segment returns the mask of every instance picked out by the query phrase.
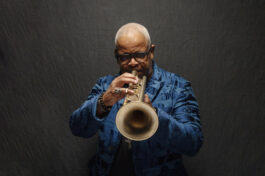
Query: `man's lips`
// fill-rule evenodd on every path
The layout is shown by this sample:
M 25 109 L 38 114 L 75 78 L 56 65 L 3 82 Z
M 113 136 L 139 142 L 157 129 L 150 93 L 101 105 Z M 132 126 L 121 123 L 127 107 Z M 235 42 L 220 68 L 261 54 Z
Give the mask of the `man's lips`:
M 131 70 L 127 70 L 125 71 L 130 73 L 134 70 L 138 72 L 139 73 L 143 73 L 143 70 L 141 69 L 129 69 Z

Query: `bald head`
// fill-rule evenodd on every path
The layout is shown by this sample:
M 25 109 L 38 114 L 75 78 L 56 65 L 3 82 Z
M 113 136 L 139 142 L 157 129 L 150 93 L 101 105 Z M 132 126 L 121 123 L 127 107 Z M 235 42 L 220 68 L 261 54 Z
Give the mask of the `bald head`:
M 143 26 L 137 23 L 130 23 L 123 25 L 117 32 L 115 38 L 115 43 L 116 47 L 122 47 L 122 45 L 130 46 L 128 45 L 133 44 L 135 44 L 136 43 L 144 45 L 149 49 L 151 44 L 151 41 L 150 36 L 146 28 Z

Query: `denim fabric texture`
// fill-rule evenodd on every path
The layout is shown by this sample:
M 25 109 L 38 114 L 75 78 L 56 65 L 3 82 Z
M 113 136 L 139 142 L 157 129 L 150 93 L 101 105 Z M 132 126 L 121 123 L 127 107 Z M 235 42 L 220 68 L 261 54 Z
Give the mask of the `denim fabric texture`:
M 153 74 L 146 86 L 145 93 L 148 94 L 153 106 L 157 109 L 157 113 L 159 118 L 159 127 L 156 133 L 149 139 L 142 141 L 132 141 L 132 154 L 135 171 L 136 176 L 168 176 L 187 175 L 182 164 L 182 155 L 194 156 L 199 150 L 203 142 L 198 105 L 189 81 L 173 73 L 168 72 L 160 68 L 153 61 Z M 87 99 L 82 106 L 73 112 L 70 118 L 70 127 L 74 135 L 82 137 L 88 138 L 94 135 L 98 132 L 99 136 L 99 141 L 98 152 L 92 159 L 89 164 L 90 170 L 90 176 L 103 176 L 108 175 L 111 168 L 111 164 L 114 158 L 120 143 L 121 135 L 116 127 L 115 120 L 116 114 L 125 99 L 123 99 L 116 103 L 106 117 L 100 119 L 96 115 L 97 101 L 100 95 L 107 90 L 110 84 L 119 74 L 113 76 L 109 75 L 99 79 L 93 88 Z

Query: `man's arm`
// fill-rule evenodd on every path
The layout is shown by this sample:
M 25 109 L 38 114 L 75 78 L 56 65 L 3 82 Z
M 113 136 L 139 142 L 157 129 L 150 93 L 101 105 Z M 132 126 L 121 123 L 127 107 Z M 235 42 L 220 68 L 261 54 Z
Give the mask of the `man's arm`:
M 106 91 L 105 93 L 102 85 L 106 84 L 106 77 L 99 79 L 95 86 L 93 87 L 91 92 L 87 99 L 80 108 L 73 112 L 70 118 L 70 127 L 73 134 L 82 137 L 90 137 L 94 135 L 97 131 L 102 121 L 106 118 L 108 118 L 109 113 L 105 111 L 99 101 L 98 101 L 101 94 L 103 94 L 102 99 L 102 103 L 106 106 L 111 107 L 126 95 L 126 91 L 128 94 L 134 94 L 133 90 L 129 90 L 128 89 L 128 93 L 124 87 L 123 89 L 124 84 L 128 84 L 130 83 L 134 84 L 137 82 L 137 78 L 133 75 L 129 73 L 125 73 L 117 77 L 113 80 Z M 121 94 L 116 94 L 115 91 L 117 88 L 121 90 Z
M 197 153 L 201 146 L 203 141 L 203 137 L 201 129 L 199 112 L 198 105 L 193 92 L 191 86 L 189 82 L 185 81 L 184 83 L 181 83 L 179 87 L 173 92 L 173 98 L 177 101 L 174 105 L 172 113 L 169 114 L 162 109 L 157 107 L 157 111 L 159 118 L 160 123 L 160 127 L 162 130 L 169 130 L 165 133 L 167 133 L 170 149 L 177 153 L 183 154 L 191 156 Z
M 93 88 L 87 99 L 80 108 L 79 108 L 73 112 L 70 118 L 70 127 L 72 131 L 73 134 L 82 137 L 90 137 L 94 135 L 97 131 L 103 118 L 97 117 L 96 112 L 97 114 L 98 100 L 99 97 L 103 92 L 102 78 L 97 81 L 97 82 Z

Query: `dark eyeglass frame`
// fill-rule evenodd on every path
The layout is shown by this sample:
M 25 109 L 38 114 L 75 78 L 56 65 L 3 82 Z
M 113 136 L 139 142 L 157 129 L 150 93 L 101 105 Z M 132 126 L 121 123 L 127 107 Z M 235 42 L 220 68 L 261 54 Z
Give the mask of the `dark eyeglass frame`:
M 116 49 L 115 51 L 115 55 L 116 59 L 122 62 L 124 62 L 129 63 L 132 58 L 133 58 L 138 62 L 142 62 L 149 53 L 150 53 L 151 49 L 151 48 L 146 52 L 130 53 L 122 54 L 118 54 Z

